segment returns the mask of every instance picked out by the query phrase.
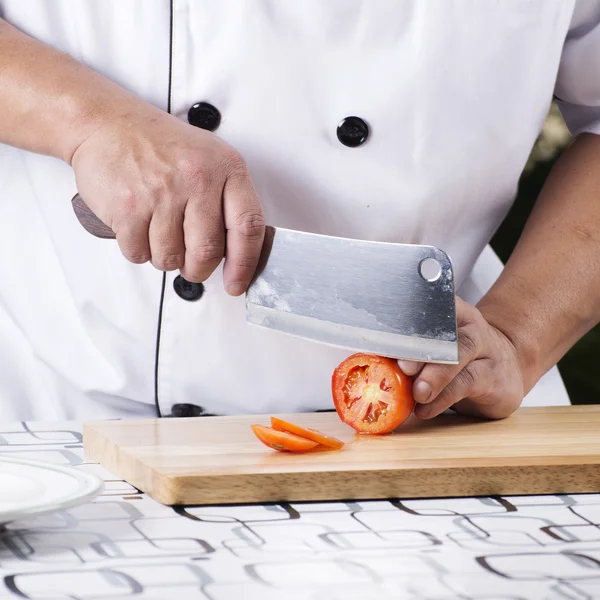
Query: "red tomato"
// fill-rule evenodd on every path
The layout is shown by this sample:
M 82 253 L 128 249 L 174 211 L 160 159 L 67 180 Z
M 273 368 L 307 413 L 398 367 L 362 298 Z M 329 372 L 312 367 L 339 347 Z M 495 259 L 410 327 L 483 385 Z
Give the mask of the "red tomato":
M 350 356 L 335 369 L 332 378 L 332 391 L 335 407 L 341 420 L 359 432 L 371 434 L 385 434 L 395 429 L 408 418 L 414 407 L 414 400 L 412 394 L 412 378 L 403 373 L 395 360 L 378 356 L 360 353 Z
M 280 451 L 300 452 L 309 450 L 317 446 L 317 442 L 301 437 L 292 433 L 278 431 L 266 426 L 256 424 L 251 426 L 254 433 L 259 440 L 270 448 Z
M 271 424 L 273 428 L 279 431 L 286 431 L 292 433 L 320 444 L 331 448 L 338 449 L 342 448 L 344 444 L 342 441 L 310 428 L 305 428 L 285 421 L 276 417 L 271 417 Z

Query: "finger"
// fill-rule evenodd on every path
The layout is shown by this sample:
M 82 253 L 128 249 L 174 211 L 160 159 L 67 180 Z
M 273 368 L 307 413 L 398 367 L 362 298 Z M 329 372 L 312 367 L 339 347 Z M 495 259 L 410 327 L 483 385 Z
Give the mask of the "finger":
M 226 258 L 224 268 L 224 282 L 226 291 L 231 295 L 235 296 L 243 294 L 246 290 L 255 272 L 260 258 L 265 231 L 265 222 L 262 207 L 245 166 L 237 164 L 229 171 L 229 175 L 224 187 L 223 200 L 224 219 L 226 231 Z
M 441 392 L 470 362 L 476 358 L 478 352 L 477 343 L 475 340 L 475 334 L 466 334 L 459 337 L 459 363 L 455 365 L 428 364 L 424 366 L 421 372 L 413 384 L 413 396 L 416 402 L 420 404 L 425 404 L 433 402 Z
M 152 265 L 158 269 L 164 271 L 170 271 L 181 268 L 184 263 L 185 249 L 183 231 L 183 207 L 179 208 L 171 203 L 161 203 L 152 216 L 149 229 L 149 237 Z
M 131 262 L 137 264 L 143 264 L 150 260 L 151 254 L 149 239 L 149 220 L 140 218 L 132 217 L 113 226 L 119 247 L 124 257 Z
M 492 391 L 491 386 L 493 381 L 492 372 L 486 360 L 476 360 L 471 362 L 454 377 L 450 383 L 445 387 L 433 401 L 427 404 L 418 404 L 415 408 L 415 413 L 417 417 L 424 419 L 434 418 L 457 403 L 466 398 L 476 399 Z
M 398 360 L 398 364 L 400 368 L 406 375 L 410 376 L 414 376 L 418 374 L 422 369 L 424 365 L 423 362 L 404 360 Z
M 200 197 L 188 201 L 185 212 L 183 227 L 185 244 L 185 253 L 184 264 L 181 271 L 184 278 L 192 282 L 202 282 L 208 279 L 221 262 L 225 252 L 225 235 L 221 207 L 220 191 L 215 187 L 204 192 Z
M 485 322 L 477 310 L 457 297 L 458 347 L 459 363 L 454 365 L 426 364 L 414 382 L 413 387 L 413 395 L 416 402 L 420 404 L 426 404 L 432 402 L 449 383 L 472 361 L 485 352 L 486 348 L 482 333 Z

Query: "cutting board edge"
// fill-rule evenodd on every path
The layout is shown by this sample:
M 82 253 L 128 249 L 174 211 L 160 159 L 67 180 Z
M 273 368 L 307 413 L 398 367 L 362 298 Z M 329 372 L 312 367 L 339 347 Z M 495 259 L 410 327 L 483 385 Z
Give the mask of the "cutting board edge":
M 83 441 L 84 453 L 91 459 L 96 461 L 117 476 L 153 498 L 164 505 L 173 505 L 177 504 L 170 492 L 174 478 L 161 472 L 138 457 L 133 456 L 120 448 L 104 436 L 94 427 L 94 422 L 84 423 L 83 430 Z
M 346 471 L 333 471 L 293 473 L 261 474 L 206 476 L 173 476 L 162 479 L 161 485 L 169 484 L 169 490 L 155 488 L 144 490 L 158 501 L 168 505 L 207 505 L 331 501 L 360 501 L 402 498 L 476 497 L 545 494 L 592 493 L 600 491 L 600 464 L 573 465 L 535 466 L 457 467 L 450 471 L 446 468 L 431 468 L 424 473 L 389 470 L 354 472 L 355 478 L 360 478 L 359 485 L 355 484 Z

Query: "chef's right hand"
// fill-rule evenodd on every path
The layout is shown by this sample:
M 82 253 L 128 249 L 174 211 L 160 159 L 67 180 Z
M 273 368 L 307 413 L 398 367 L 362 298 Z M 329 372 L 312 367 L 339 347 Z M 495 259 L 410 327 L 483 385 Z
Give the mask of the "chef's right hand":
M 91 210 L 114 231 L 123 255 L 133 263 L 151 262 L 156 268 L 164 271 L 179 270 L 187 281 L 198 282 L 206 280 L 225 257 L 224 284 L 228 294 L 237 295 L 244 293 L 256 270 L 264 237 L 264 220 L 263 211 L 244 160 L 233 148 L 211 133 L 183 122 L 149 105 L 103 121 L 74 151 L 71 164 L 75 172 L 78 190 Z

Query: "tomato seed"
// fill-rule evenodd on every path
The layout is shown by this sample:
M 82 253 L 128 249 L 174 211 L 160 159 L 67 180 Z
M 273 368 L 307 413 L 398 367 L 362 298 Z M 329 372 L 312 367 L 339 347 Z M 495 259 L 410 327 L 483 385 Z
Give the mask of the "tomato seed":
M 383 378 L 380 384 L 380 389 L 385 392 L 388 392 L 392 390 L 392 386 L 388 383 L 387 379 Z
M 344 391 L 344 402 L 347 408 L 349 409 L 357 402 L 362 399 L 362 396 L 351 396 L 348 389 L 348 391 Z
M 362 420 L 366 423 L 372 423 L 377 421 L 387 412 L 388 406 L 385 402 L 379 401 L 376 403 L 370 403 L 364 416 Z
M 358 401 L 362 399 L 362 394 L 356 396 L 356 393 L 363 389 L 368 382 L 368 375 L 369 365 L 353 367 L 348 373 L 343 390 L 343 396 L 345 405 L 349 409 Z
M 368 383 L 368 377 L 369 365 L 359 366 L 353 368 L 349 371 L 348 376 L 346 381 L 346 385 L 354 385 L 364 378 L 364 383 Z

